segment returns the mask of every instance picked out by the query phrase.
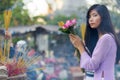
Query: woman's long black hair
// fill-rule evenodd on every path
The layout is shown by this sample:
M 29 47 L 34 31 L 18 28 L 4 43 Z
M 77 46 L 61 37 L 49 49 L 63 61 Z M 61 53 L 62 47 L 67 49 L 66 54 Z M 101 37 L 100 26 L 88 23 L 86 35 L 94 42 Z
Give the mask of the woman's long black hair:
M 99 37 L 98 38 L 98 33 L 97 29 L 95 29 L 91 28 L 89 22 L 89 18 L 91 10 L 96 10 L 101 17 L 101 22 L 98 28 L 99 31 L 103 34 L 108 33 L 112 33 L 114 36 L 118 47 L 119 47 L 119 43 L 117 37 L 115 33 L 115 30 L 114 29 L 111 21 L 109 12 L 105 5 L 96 4 L 92 6 L 91 6 L 88 11 L 87 14 L 86 18 L 87 17 L 86 31 L 85 36 L 85 43 L 90 52 L 90 56 L 92 56 L 93 51 L 95 47 Z

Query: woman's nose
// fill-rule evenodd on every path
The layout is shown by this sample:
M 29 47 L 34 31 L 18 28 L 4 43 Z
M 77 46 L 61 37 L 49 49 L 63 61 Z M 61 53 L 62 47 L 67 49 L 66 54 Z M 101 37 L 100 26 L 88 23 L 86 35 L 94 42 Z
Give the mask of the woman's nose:
M 93 21 L 92 16 L 90 19 L 89 17 L 89 22 L 92 22 Z

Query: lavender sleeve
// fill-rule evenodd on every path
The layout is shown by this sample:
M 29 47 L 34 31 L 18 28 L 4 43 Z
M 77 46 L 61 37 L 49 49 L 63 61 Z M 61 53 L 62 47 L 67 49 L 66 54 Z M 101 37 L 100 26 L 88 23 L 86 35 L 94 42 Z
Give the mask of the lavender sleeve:
M 112 46 L 111 44 L 113 40 L 111 36 L 109 35 L 103 35 L 98 41 L 92 55 L 92 57 L 91 57 L 86 53 L 88 52 L 83 52 L 80 59 L 80 67 L 85 69 L 88 70 L 96 70 L 98 68 L 102 61 L 104 61 L 105 58 L 108 54 Z

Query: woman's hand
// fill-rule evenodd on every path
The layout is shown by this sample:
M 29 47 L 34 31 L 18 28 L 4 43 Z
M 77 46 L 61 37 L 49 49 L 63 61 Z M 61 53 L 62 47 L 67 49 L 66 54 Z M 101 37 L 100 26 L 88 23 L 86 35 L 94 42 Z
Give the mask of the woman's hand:
M 74 47 L 75 47 L 79 50 L 81 54 L 85 51 L 84 45 L 82 41 L 79 36 L 71 34 L 69 34 L 70 41 L 71 41 Z

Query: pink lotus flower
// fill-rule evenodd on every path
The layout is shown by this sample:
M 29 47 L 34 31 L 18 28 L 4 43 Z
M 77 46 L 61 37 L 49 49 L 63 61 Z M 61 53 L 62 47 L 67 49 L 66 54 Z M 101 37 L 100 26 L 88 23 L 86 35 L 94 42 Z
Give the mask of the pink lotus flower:
M 72 19 L 74 20 L 67 20 L 63 27 L 63 29 L 67 29 L 71 27 L 75 27 L 74 26 L 76 23 L 76 19 Z
M 71 20 L 67 20 L 65 24 L 66 28 L 70 28 L 68 27 L 72 26 Z
M 75 25 L 76 23 L 76 19 L 74 19 L 70 22 Z

